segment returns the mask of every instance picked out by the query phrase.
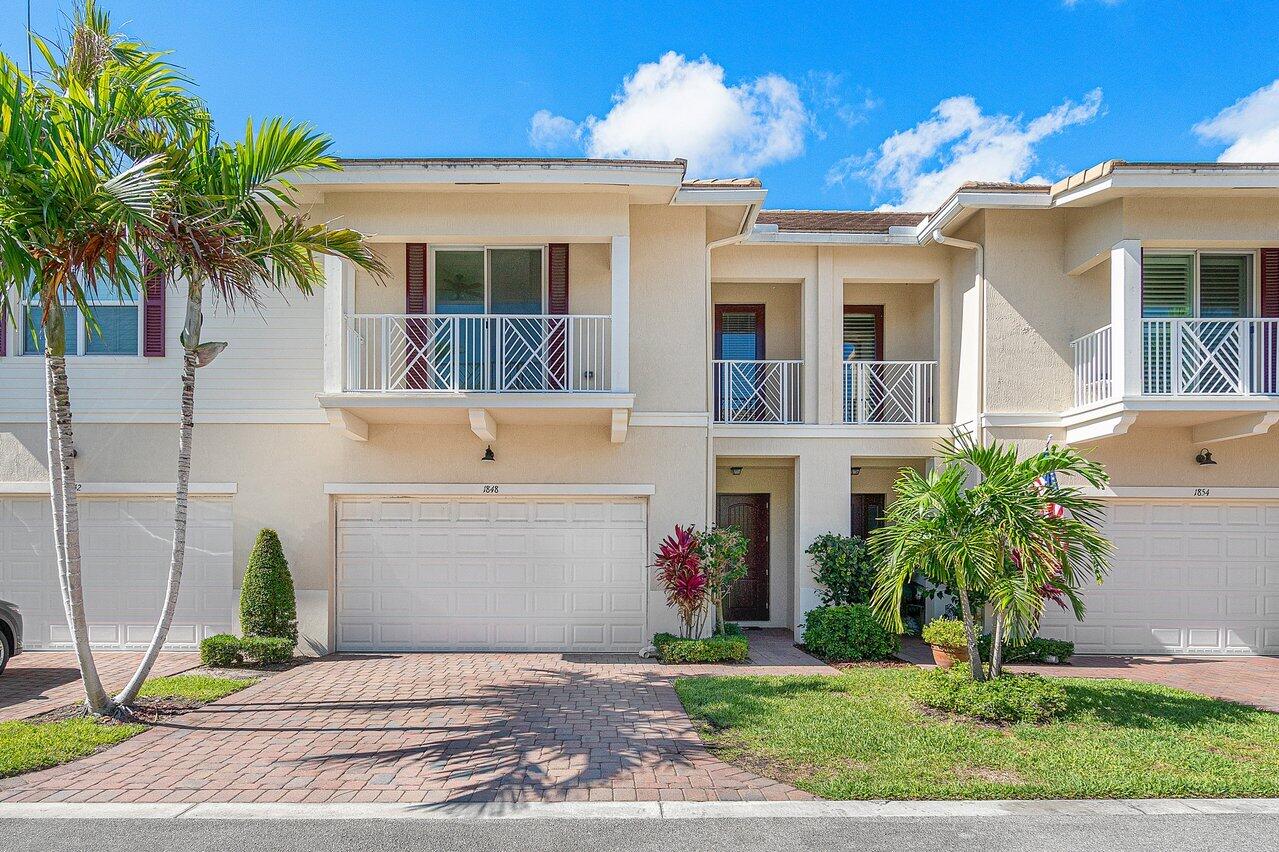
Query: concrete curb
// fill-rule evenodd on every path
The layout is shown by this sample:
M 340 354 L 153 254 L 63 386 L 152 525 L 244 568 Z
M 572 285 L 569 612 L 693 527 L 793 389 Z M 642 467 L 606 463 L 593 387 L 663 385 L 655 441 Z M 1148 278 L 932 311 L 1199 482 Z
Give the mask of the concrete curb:
M 1059 816 L 1063 817 L 1201 815 L 1208 814 L 1279 815 L 1279 799 L 1147 799 L 1141 800 L 856 801 L 740 802 L 454 803 L 435 804 L 339 803 L 334 804 L 254 803 L 144 804 L 130 803 L 0 803 L 0 819 L 149 819 L 282 820 L 428 819 L 437 820 L 540 819 L 571 820 L 676 820 L 680 819 L 813 818 L 880 819 L 889 818 Z

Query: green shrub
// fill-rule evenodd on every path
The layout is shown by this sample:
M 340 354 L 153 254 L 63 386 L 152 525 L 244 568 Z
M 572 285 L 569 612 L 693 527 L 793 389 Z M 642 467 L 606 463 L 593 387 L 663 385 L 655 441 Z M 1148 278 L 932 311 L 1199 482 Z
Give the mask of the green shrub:
M 205 638 L 200 644 L 200 657 L 202 665 L 218 668 L 236 667 L 244 662 L 241 654 L 241 639 L 229 634 L 218 634 Z
M 749 644 L 744 635 L 719 635 L 701 639 L 683 639 L 668 633 L 661 633 L 654 636 L 653 643 L 657 650 L 659 660 L 664 663 L 696 663 L 743 662 L 748 658 Z
M 813 609 L 807 615 L 804 631 L 804 645 L 809 651 L 826 660 L 845 661 L 879 660 L 889 658 L 899 649 L 899 639 L 880 624 L 869 607 L 862 604 L 843 606 L 826 606 Z
M 250 636 L 244 638 L 240 641 L 242 656 L 245 662 L 259 664 L 274 664 L 287 662 L 292 659 L 294 647 L 293 641 L 287 638 Z
M 813 557 L 816 567 L 814 578 L 825 587 L 821 593 L 822 604 L 826 606 L 838 606 L 870 603 L 876 576 L 876 566 L 865 541 L 857 536 L 843 536 L 831 533 L 818 536 L 805 552 Z
M 922 630 L 922 639 L 926 644 L 949 648 L 962 648 L 967 646 L 967 639 L 963 623 L 959 619 L 939 618 L 927 623 Z
M 1034 637 L 1018 645 L 1005 644 L 1004 659 L 1006 663 L 1026 662 L 1035 663 L 1047 663 L 1050 657 L 1055 658 L 1057 663 L 1064 664 L 1073 656 L 1075 647 L 1073 642 L 1042 637 Z M 979 641 L 979 648 L 983 660 L 989 660 L 992 647 L 992 638 L 990 634 L 984 634 Z
M 948 670 L 938 668 L 922 672 L 913 686 L 912 693 L 915 699 L 926 706 L 983 721 L 999 723 L 1046 723 L 1060 716 L 1066 709 L 1066 690 L 1060 682 L 1034 674 L 1010 674 L 982 682 L 974 681 L 968 667 L 954 667 Z
M 745 633 L 742 627 L 736 622 L 726 622 L 722 625 L 721 634 L 727 636 L 744 636 Z
M 245 636 L 288 638 L 294 646 L 297 642 L 296 605 L 293 583 L 277 532 L 270 529 L 262 529 L 250 556 L 243 581 L 240 605 L 241 632 Z

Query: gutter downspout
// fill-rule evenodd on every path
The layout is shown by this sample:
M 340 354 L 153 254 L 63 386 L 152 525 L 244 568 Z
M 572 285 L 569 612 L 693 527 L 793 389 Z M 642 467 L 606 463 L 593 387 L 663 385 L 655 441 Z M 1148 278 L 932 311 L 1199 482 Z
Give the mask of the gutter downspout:
M 978 334 L 979 358 L 977 382 L 978 386 L 978 409 L 976 419 L 977 444 L 984 444 L 984 417 L 986 410 L 986 287 L 984 272 L 984 247 L 979 243 L 944 235 L 940 229 L 934 229 L 931 236 L 933 240 L 939 244 L 950 246 L 975 252 L 975 283 L 978 299 Z
M 713 444 L 715 419 L 714 380 L 714 313 L 711 274 L 711 253 L 714 249 L 743 242 L 751 233 L 764 202 L 753 202 L 746 212 L 739 233 L 731 237 L 711 242 L 706 245 L 705 266 L 705 315 L 706 341 L 705 362 L 707 366 L 706 397 L 708 416 L 706 434 L 706 500 L 705 529 L 712 527 L 715 519 L 716 474 L 715 455 Z

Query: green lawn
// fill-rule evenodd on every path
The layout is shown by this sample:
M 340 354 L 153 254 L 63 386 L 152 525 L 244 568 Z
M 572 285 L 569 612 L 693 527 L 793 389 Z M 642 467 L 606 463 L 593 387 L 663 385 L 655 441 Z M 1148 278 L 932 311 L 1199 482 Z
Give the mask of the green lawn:
M 116 744 L 146 730 L 147 725 L 132 723 L 126 724 L 100 723 L 88 718 L 72 718 L 43 722 L 16 721 L 0 723 L 0 778 L 7 777 L 62 764 L 90 754 L 103 747 Z M 201 675 L 177 675 L 152 679 L 145 682 L 140 692 L 140 698 L 182 699 L 201 704 L 216 700 L 252 685 L 257 680 L 213 677 Z
M 1069 706 L 1064 718 L 1043 726 L 1023 725 L 1001 728 L 923 714 L 907 696 L 909 681 L 921 672 L 912 668 L 864 668 L 828 677 L 698 677 L 677 680 L 676 688 L 691 717 L 704 723 L 703 738 L 723 759 L 827 798 L 850 799 L 1225 797 L 1279 795 L 1279 715 L 1168 688 L 1117 680 L 1066 679 Z
M 149 679 L 143 685 L 139 693 L 139 698 L 168 698 L 185 699 L 202 703 L 211 702 L 244 689 L 256 682 L 254 678 L 230 678 L 188 674 L 181 674 L 172 676 Z
M 142 724 L 101 724 L 86 718 L 76 718 L 52 722 L 34 722 L 16 721 L 0 723 L 0 777 L 6 777 L 58 765 L 90 754 L 104 746 L 116 744 L 146 730 Z

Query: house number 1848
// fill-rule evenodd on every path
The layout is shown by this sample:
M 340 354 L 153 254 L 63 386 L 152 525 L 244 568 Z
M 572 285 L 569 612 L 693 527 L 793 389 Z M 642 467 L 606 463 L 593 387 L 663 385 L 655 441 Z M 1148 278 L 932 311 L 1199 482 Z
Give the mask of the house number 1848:
M 494 494 L 499 493 L 499 485 L 483 485 L 483 493 L 488 494 Z

